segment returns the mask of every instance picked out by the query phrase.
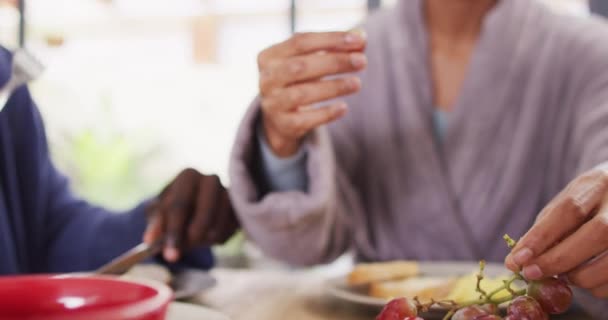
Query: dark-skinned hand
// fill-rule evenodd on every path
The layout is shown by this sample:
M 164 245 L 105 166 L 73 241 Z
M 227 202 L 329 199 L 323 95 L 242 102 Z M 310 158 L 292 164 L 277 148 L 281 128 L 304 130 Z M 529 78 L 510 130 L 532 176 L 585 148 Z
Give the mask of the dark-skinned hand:
M 184 251 L 201 246 L 209 246 L 226 242 L 240 227 L 229 199 L 228 193 L 217 176 L 204 175 L 193 169 L 186 169 L 181 172 L 160 194 L 148 207 L 147 211 L 149 223 L 144 235 L 144 242 L 151 243 L 162 237 L 164 241 L 163 255 L 164 259 L 170 262 L 174 262 L 178 260 Z

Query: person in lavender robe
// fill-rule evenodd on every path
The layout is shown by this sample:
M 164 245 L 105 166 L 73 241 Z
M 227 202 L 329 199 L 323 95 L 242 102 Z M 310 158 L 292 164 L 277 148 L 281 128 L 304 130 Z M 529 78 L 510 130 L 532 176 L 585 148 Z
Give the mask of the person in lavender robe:
M 214 261 L 209 246 L 224 241 L 237 230 L 238 224 L 226 191 L 217 177 L 203 175 L 192 169 L 184 170 L 157 196 L 124 213 L 120 214 L 90 204 L 75 196 L 70 189 L 68 179 L 56 169 L 50 158 L 44 126 L 39 112 L 26 86 L 21 86 L 12 93 L 0 113 L 0 275 L 12 275 L 28 273 L 57 273 L 94 270 L 144 240 L 150 243 L 162 238 L 164 242 L 163 255 L 157 259 L 173 268 L 192 267 L 207 269 L 212 268 Z M 11 75 L 12 54 L 0 47 L 0 88 L 6 85 Z
M 608 198 L 608 146 L 608 26 L 601 19 L 560 16 L 536 0 L 401 0 L 395 8 L 375 12 L 360 28 L 365 32 L 300 33 L 265 50 L 259 56 L 260 94 L 246 113 L 235 142 L 230 162 L 231 198 L 246 232 L 268 255 L 295 265 L 309 265 L 331 261 L 350 249 L 359 261 L 379 261 L 396 259 L 505 261 L 509 269 L 523 268 L 523 274 L 531 280 L 564 273 L 582 291 L 577 295 L 600 300 L 578 299 L 591 311 L 606 312 L 608 292 Z M 522 240 L 511 253 L 501 238 L 505 233 Z

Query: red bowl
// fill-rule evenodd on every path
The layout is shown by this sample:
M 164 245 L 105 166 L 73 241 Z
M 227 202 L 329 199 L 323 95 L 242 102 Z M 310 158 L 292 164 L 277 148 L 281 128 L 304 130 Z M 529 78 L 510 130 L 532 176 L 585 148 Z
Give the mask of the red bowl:
M 172 298 L 172 292 L 167 286 L 157 283 L 125 280 L 109 277 L 85 276 L 21 276 L 17 277 L 0 277 L 0 320 L 133 320 L 164 320 L 168 305 Z

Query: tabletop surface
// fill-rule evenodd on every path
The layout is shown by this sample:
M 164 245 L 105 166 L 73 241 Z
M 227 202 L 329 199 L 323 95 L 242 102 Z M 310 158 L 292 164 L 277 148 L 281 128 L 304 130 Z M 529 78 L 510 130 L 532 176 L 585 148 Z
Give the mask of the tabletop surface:
M 196 298 L 192 302 L 206 305 L 227 315 L 233 320 L 249 319 L 282 320 L 373 320 L 378 313 L 378 309 L 356 305 L 333 298 L 328 295 L 324 286 L 327 276 L 315 271 L 250 270 L 237 270 L 219 269 L 212 272 L 219 282 L 217 286 Z M 591 320 L 587 316 L 576 312 L 560 317 L 553 317 L 554 320 Z

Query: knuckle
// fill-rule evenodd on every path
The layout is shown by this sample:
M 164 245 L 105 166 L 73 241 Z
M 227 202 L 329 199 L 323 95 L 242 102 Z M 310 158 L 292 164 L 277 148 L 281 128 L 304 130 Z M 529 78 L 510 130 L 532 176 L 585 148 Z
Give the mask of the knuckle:
M 529 248 L 536 254 L 540 251 L 539 248 L 542 247 L 542 240 L 547 238 L 546 232 L 543 230 L 539 228 L 534 230 L 526 235 L 523 241 L 521 241 L 524 246 Z
M 286 64 L 287 72 L 293 75 L 298 75 L 304 72 L 306 65 L 305 61 L 302 59 L 295 59 L 292 61 L 290 61 Z
M 567 196 L 564 200 L 564 206 L 568 213 L 574 215 L 578 221 L 586 220 L 590 214 L 586 208 L 585 204 L 578 198 L 574 196 Z
M 592 172 L 594 179 L 593 179 L 596 186 L 600 191 L 605 192 L 608 188 L 608 173 L 606 170 L 596 169 L 592 171 Z
M 287 103 L 290 105 L 298 105 L 303 102 L 306 98 L 306 94 L 305 90 L 299 89 L 293 89 L 288 91 L 287 96 Z
M 308 45 L 308 41 L 310 37 L 310 33 L 297 33 L 291 38 L 290 43 L 290 45 L 297 51 L 303 51 L 307 50 Z
M 332 65 L 337 69 L 336 71 L 346 70 L 350 68 L 351 64 L 349 56 L 345 54 L 337 54 L 332 57 L 333 62 Z
M 588 178 L 589 172 L 583 174 L 578 176 L 568 183 L 564 189 L 560 194 L 561 195 L 566 195 L 570 194 L 586 179 Z
M 608 237 L 608 215 L 604 213 L 602 213 L 598 215 L 592 220 L 597 231 L 598 232 L 594 235 L 601 237 L 605 241 Z
M 586 172 L 582 174 L 577 178 L 574 180 L 574 184 L 586 183 L 587 182 L 595 179 L 597 176 L 599 170 L 595 170 L 595 169 Z
M 183 172 L 182 172 L 184 176 L 189 177 L 195 176 L 199 175 L 199 172 L 195 169 L 190 167 L 185 169 L 184 168 Z

